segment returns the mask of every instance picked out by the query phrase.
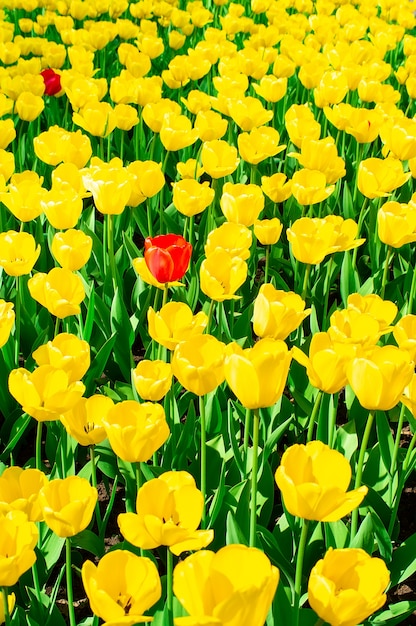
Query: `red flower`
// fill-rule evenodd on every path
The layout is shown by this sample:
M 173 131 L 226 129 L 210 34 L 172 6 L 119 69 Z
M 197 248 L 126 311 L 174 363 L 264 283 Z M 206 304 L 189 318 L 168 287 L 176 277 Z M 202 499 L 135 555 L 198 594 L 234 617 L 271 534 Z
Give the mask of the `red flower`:
M 148 268 L 155 279 L 161 283 L 166 283 L 175 281 L 181 279 L 184 275 L 188 268 L 192 252 L 192 245 L 181 236 L 173 234 L 145 238 L 144 258 Z
M 61 88 L 60 75 L 55 72 L 54 70 L 49 68 L 50 69 L 45 69 L 41 72 L 45 85 L 45 93 L 48 95 L 54 95 L 60 92 Z

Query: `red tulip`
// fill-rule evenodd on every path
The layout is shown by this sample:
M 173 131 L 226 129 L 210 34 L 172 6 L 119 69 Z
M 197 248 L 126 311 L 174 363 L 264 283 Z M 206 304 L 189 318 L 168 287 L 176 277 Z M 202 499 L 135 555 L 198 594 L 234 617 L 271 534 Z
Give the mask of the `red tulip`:
M 60 75 L 56 73 L 53 69 L 47 68 L 49 69 L 45 69 L 41 72 L 45 85 L 45 93 L 48 95 L 55 95 L 61 91 Z
M 144 258 L 148 268 L 155 279 L 161 283 L 166 283 L 175 281 L 181 279 L 184 275 L 188 268 L 192 252 L 192 245 L 181 236 L 173 234 L 145 238 Z

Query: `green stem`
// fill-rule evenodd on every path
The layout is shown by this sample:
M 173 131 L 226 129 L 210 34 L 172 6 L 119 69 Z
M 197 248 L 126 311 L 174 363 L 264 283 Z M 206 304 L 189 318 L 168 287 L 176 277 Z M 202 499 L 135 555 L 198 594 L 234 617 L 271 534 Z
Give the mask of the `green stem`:
M 115 259 L 114 250 L 114 215 L 110 214 L 106 215 L 107 221 L 107 242 L 109 258 L 110 270 L 112 278 L 113 284 L 113 288 L 115 289 L 117 285 L 116 263 Z
M 208 318 L 207 325 L 205 330 L 206 334 L 209 334 L 211 329 L 213 314 L 215 305 L 215 301 L 213 300 L 211 300 L 208 314 Z
M 89 446 L 90 451 L 91 471 L 91 478 L 92 486 L 97 489 L 97 482 L 96 461 L 95 448 L 94 444 Z M 101 536 L 102 530 L 102 523 L 99 503 L 97 498 L 97 501 L 95 507 L 96 518 L 98 531 L 99 536 Z
M 318 390 L 315 400 L 311 415 L 310 415 L 307 434 L 307 442 L 310 442 L 312 440 L 314 427 L 316 419 L 319 409 L 323 394 L 323 390 Z
M 43 422 L 39 421 L 37 423 L 37 427 L 35 449 L 35 463 L 36 469 L 41 470 L 42 468 L 42 459 L 41 461 L 42 455 L 41 451 L 42 439 L 42 423 Z
M 15 312 L 15 358 L 16 368 L 19 368 L 20 342 L 21 328 L 21 308 L 20 285 L 20 277 L 16 275 L 15 283 L 16 289 Z
M 73 601 L 73 593 L 71 563 L 71 544 L 70 537 L 66 537 L 66 571 L 67 593 L 68 606 L 69 614 L 69 618 L 70 626 L 76 626 L 76 622 L 74 606 Z
M 302 290 L 302 294 L 301 296 L 304 301 L 306 298 L 307 293 L 308 289 L 309 278 L 311 271 L 311 264 L 306 264 L 304 277 Z
M 173 555 L 167 546 L 167 600 L 168 618 L 168 622 L 169 626 L 173 626 Z
M 375 411 L 370 411 L 368 417 L 361 444 L 357 467 L 355 480 L 354 489 L 358 489 L 361 485 L 364 462 L 365 455 L 375 415 Z M 358 524 L 358 507 L 353 510 L 351 520 L 350 541 L 352 542 L 357 532 Z
M 204 397 L 200 395 L 199 399 L 200 421 L 200 436 L 201 440 L 200 445 L 200 462 L 201 484 L 201 491 L 203 498 L 203 507 L 201 523 L 201 528 L 206 529 L 206 424 L 205 401 Z
M 3 602 L 4 606 L 5 622 L 6 626 L 10 626 L 11 625 L 11 621 L 8 603 L 8 588 L 3 586 L 2 589 Z
M 244 429 L 244 440 L 243 445 L 245 465 L 245 471 L 246 479 L 248 476 L 248 449 L 250 434 L 250 429 L 251 417 L 252 413 L 250 408 L 246 408 L 245 420 Z
M 412 314 L 414 295 L 415 297 L 416 285 L 416 266 L 413 270 L 413 272 L 412 281 L 410 290 L 408 303 L 407 308 L 407 314 Z
M 309 520 L 302 519 L 302 528 L 296 558 L 295 586 L 294 591 L 294 607 L 295 615 L 294 626 L 299 626 L 299 616 L 301 592 L 302 577 L 303 571 L 303 565 L 309 525 Z
M 168 293 L 169 283 L 167 282 L 168 283 L 164 283 L 163 295 L 161 309 L 164 307 L 167 302 L 168 297 Z M 162 356 L 163 345 L 159 344 L 158 346 L 157 359 L 160 360 Z
M 367 210 L 367 206 L 369 202 L 369 198 L 365 197 L 359 214 L 357 234 L 356 237 L 359 238 L 361 234 L 362 227 Z M 354 271 L 356 268 L 356 263 L 358 250 L 358 246 L 353 250 L 352 263 L 352 270 Z M 355 202 L 353 199 L 353 208 L 355 208 Z
M 393 477 L 393 473 L 397 462 L 398 453 L 400 445 L 401 433 L 403 426 L 406 406 L 402 403 L 401 407 L 398 423 L 393 453 L 391 461 L 390 470 L 390 476 Z
M 136 483 L 137 493 L 138 493 L 143 484 L 143 474 L 142 474 L 140 462 L 136 462 L 135 467 Z
M 60 321 L 61 321 L 59 317 L 56 317 L 54 331 L 54 337 L 56 337 L 59 333 L 60 325 Z
M 332 394 L 333 405 L 329 415 L 328 430 L 328 445 L 331 449 L 334 444 L 336 429 L 336 421 L 339 393 Z
M 266 245 L 265 254 L 265 260 L 264 279 L 264 283 L 268 282 L 269 275 L 269 271 L 270 251 L 270 245 Z
M 327 278 L 325 282 L 325 286 L 324 305 L 322 321 L 322 330 L 325 331 L 327 330 L 327 320 L 329 301 L 329 296 L 331 285 L 331 275 L 333 260 L 332 255 L 329 260 Z
M 250 547 L 255 547 L 256 541 L 257 511 L 257 485 L 258 463 L 258 453 L 259 431 L 259 425 L 260 421 L 259 414 L 259 409 L 254 409 L 253 414 L 253 437 L 252 460 L 251 491 L 250 525 L 249 543 Z
M 380 296 L 383 300 L 384 297 L 388 271 L 391 259 L 394 253 L 390 246 L 388 246 L 385 260 L 383 272 L 382 281 L 380 292 Z

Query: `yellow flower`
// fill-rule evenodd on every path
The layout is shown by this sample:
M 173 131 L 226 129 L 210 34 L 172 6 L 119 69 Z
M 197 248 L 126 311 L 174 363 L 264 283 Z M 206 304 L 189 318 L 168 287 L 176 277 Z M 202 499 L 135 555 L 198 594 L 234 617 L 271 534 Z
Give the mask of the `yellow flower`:
M 261 179 L 261 187 L 264 194 L 276 203 L 284 202 L 287 199 L 292 195 L 292 181 L 287 179 L 286 175 L 282 173 L 276 173 L 270 177 L 264 176 Z
M 82 446 L 94 445 L 103 441 L 107 436 L 105 429 L 103 425 L 103 421 L 110 410 L 114 405 L 113 401 L 107 396 L 97 394 L 87 398 L 81 398 L 71 409 L 61 416 L 61 420 L 67 432 Z
M 224 368 L 226 381 L 242 405 L 247 408 L 254 409 L 272 406 L 278 401 L 284 391 L 291 361 L 291 353 L 283 341 L 269 338 L 264 338 L 257 341 L 253 348 L 243 350 L 236 343 L 233 347 L 234 352 L 226 356 Z
M 198 312 L 195 316 L 187 304 L 179 302 L 172 301 L 163 306 L 159 312 L 155 312 L 152 307 L 149 308 L 147 316 L 148 316 L 149 333 L 152 338 L 160 344 L 172 351 L 179 342 L 189 339 L 195 335 L 200 335 L 203 333 L 208 321 L 207 315 L 202 311 Z
M 399 248 L 408 243 L 412 243 L 416 241 L 416 204 L 412 201 L 407 204 L 394 201 L 388 201 L 382 205 L 378 211 L 377 218 L 378 236 L 382 242 L 394 248 Z
M 156 195 L 165 186 L 165 177 L 161 168 L 161 164 L 153 161 L 133 161 L 127 166 L 126 170 L 131 177 L 131 195 L 127 202 L 127 206 L 136 207 L 147 199 Z
M 225 348 L 224 344 L 211 335 L 204 334 L 192 337 L 179 343 L 175 348 L 172 359 L 172 372 L 184 388 L 200 396 L 204 395 L 212 391 L 224 381 L 224 364 Z
M 376 294 L 370 294 L 363 296 L 357 293 L 349 295 L 347 299 L 347 309 L 354 310 L 369 315 L 379 322 L 380 328 L 384 333 L 391 330 L 390 324 L 394 321 L 398 311 L 397 305 L 390 301 L 384 300 Z
M 36 246 L 36 241 L 32 235 L 24 232 L 9 231 L 0 233 L 0 265 L 9 276 L 22 276 L 31 272 L 40 254 L 40 245 Z
M 249 228 L 243 225 L 232 222 L 226 222 L 208 234 L 204 249 L 206 257 L 210 256 L 216 249 L 224 249 L 233 256 L 238 256 L 243 260 L 249 259 L 250 253 L 250 249 L 252 242 L 252 234 Z
M 51 365 L 55 368 L 64 370 L 68 376 L 68 381 L 71 383 L 81 379 L 89 368 L 90 364 L 90 346 L 85 340 L 81 340 L 75 335 L 68 333 L 60 333 L 52 340 L 41 346 L 34 351 L 32 355 L 38 366 L 45 365 Z
M 15 321 L 15 314 L 13 310 L 15 304 L 0 299 L 0 349 L 6 344 L 8 340 Z
M 237 153 L 237 149 L 233 146 L 229 145 L 226 141 L 219 139 L 206 142 L 204 141 L 201 152 L 201 163 L 206 173 L 213 178 L 218 179 L 232 174 L 237 168 L 239 163 L 239 159 Z
M 227 130 L 228 122 L 217 112 L 210 110 L 199 111 L 196 116 L 194 126 L 198 133 L 199 138 L 204 142 L 219 139 L 225 134 Z
M 403 391 L 411 381 L 414 371 L 415 364 L 411 360 L 408 352 L 395 346 L 387 345 L 382 347 L 376 346 L 364 356 L 358 356 L 350 361 L 347 367 L 347 377 L 349 383 L 362 406 L 370 411 L 379 410 L 386 411 L 391 409 L 400 401 Z
M 80 277 L 66 269 L 60 268 L 53 268 L 48 274 L 38 273 L 28 280 L 28 286 L 30 295 L 43 306 L 47 308 L 50 313 L 61 319 L 71 315 L 80 314 L 80 304 L 85 297 L 85 293 L 82 281 Z
M 411 359 L 416 362 L 416 315 L 408 314 L 401 318 L 393 328 L 393 336 L 400 348 L 409 352 Z
M 18 219 L 23 222 L 31 221 L 40 215 L 43 210 L 41 203 L 42 199 L 48 194 L 47 190 L 41 186 L 43 180 L 34 172 L 26 171 L 12 176 L 7 192 L 0 192 L 0 199 L 14 216 Z
M 279 132 L 272 127 L 261 127 L 259 128 L 253 128 L 250 133 L 240 133 L 237 140 L 239 153 L 243 160 L 251 164 L 257 164 L 262 161 L 279 153 L 285 149 L 287 145 L 279 145 L 280 137 Z
M 352 474 L 349 462 L 343 455 L 320 441 L 312 441 L 307 444 L 294 444 L 285 451 L 275 475 L 275 480 L 281 492 L 285 506 L 291 515 L 297 516 L 305 519 L 328 522 L 339 520 L 361 504 L 368 490 L 366 486 L 347 492 Z
M 141 404 L 135 401 L 123 401 L 116 404 L 107 414 L 103 422 L 110 444 L 116 455 L 125 461 L 131 462 L 148 461 L 155 451 L 159 449 L 167 439 L 170 433 L 162 405 L 146 402 Z
M 245 281 L 247 277 L 248 269 L 247 263 L 238 256 L 234 256 L 229 252 L 222 248 L 216 248 L 203 261 L 200 267 L 200 288 L 203 293 L 213 300 L 220 302 L 226 300 L 239 298 L 234 294 Z
M 273 117 L 273 111 L 265 109 L 259 99 L 249 96 L 238 99 L 231 99 L 229 106 L 229 114 L 242 131 L 251 131 L 253 128 L 261 126 L 270 121 Z
M 57 229 L 69 229 L 75 227 L 81 215 L 83 207 L 83 202 L 82 197 L 79 192 L 69 182 L 57 182 L 52 185 L 51 190 L 47 191 L 41 199 L 40 204 L 48 220 L 53 227 Z
M 127 205 L 132 193 L 133 181 L 133 177 L 117 160 L 114 163 L 93 165 L 85 173 L 83 177 L 83 182 L 87 190 L 91 191 L 93 196 L 96 207 L 100 213 L 105 214 L 118 215 L 122 213 Z
M 183 179 L 198 179 L 204 172 L 203 168 L 196 160 L 191 158 L 184 162 L 178 162 L 176 167 L 179 175 Z
M 293 292 L 287 292 L 275 289 L 272 284 L 263 284 L 260 288 L 259 292 L 254 301 L 254 307 L 252 320 L 254 333 L 259 337 L 269 337 L 282 340 L 286 339 L 290 333 L 294 331 L 310 313 L 311 309 L 305 309 L 305 303 L 299 295 Z
M 301 153 L 289 153 L 289 156 L 296 158 L 301 165 L 309 170 L 314 170 L 324 173 L 326 180 L 326 184 L 332 184 L 344 176 L 346 172 L 344 160 L 339 156 L 335 142 L 331 136 L 324 139 L 314 139 L 306 137 L 302 142 Z
M 271 219 L 256 220 L 254 224 L 254 233 L 257 239 L 261 244 L 266 245 L 272 245 L 276 243 L 279 239 L 283 228 L 282 224 L 278 218 L 273 218 Z
M 159 401 L 166 395 L 170 388 L 172 383 L 172 376 L 171 365 L 160 360 L 140 360 L 132 374 L 132 378 L 136 391 L 143 400 L 155 402 Z
M 129 131 L 136 125 L 140 122 L 138 115 L 137 109 L 127 104 L 119 103 L 114 108 L 114 112 L 116 119 L 116 128 L 125 131 Z
M 160 132 L 165 116 L 169 114 L 180 115 L 181 113 L 181 106 L 176 102 L 167 98 L 163 98 L 155 102 L 151 102 L 145 105 L 142 112 L 143 119 L 147 126 L 155 133 L 160 133 Z
M 315 387 L 329 394 L 333 394 L 338 392 L 347 385 L 346 367 L 350 359 L 355 356 L 355 348 L 349 344 L 333 341 L 328 333 L 322 332 L 313 334 L 309 349 L 309 356 L 303 353 L 300 349 L 295 346 L 293 348 L 293 358 L 302 365 L 306 367 L 308 377 L 311 384 Z
M 11 119 L 7 119 L 5 120 L 0 120 L 0 148 L 3 149 L 7 148 L 11 142 L 16 138 L 16 132 L 13 120 Z M 11 101 L 9 101 L 11 105 L 10 111 L 2 112 L 2 115 L 12 111 L 14 103 Z M 4 93 L 0 95 L 4 97 Z
M 175 626 L 199 626 L 203 624 L 210 626 L 238 626 L 246 623 L 252 626 L 263 626 L 276 591 L 279 580 L 279 570 L 271 564 L 266 555 L 260 550 L 242 545 L 236 544 L 223 547 L 216 553 L 206 550 L 199 551 L 179 563 L 174 569 L 173 584 L 174 593 L 190 616 L 175 618 Z
M 196 142 L 198 138 L 198 131 L 194 128 L 192 128 L 192 123 L 185 115 L 167 114 L 163 119 L 162 125 L 160 131 L 160 139 L 165 149 L 169 151 L 176 151 L 189 146 Z
M 56 233 L 53 238 L 51 246 L 51 252 L 59 264 L 65 269 L 72 271 L 78 270 L 86 264 L 90 257 L 92 249 L 92 238 L 81 230 L 70 229 L 65 232 Z
M 173 203 L 176 209 L 181 213 L 189 217 L 200 213 L 206 209 L 213 201 L 215 197 L 215 190 L 211 188 L 208 181 L 200 183 L 193 178 L 186 178 L 172 184 L 173 192 Z
M 273 75 L 264 75 L 261 79 L 259 84 L 251 83 L 256 93 L 268 102 L 277 102 L 285 96 L 287 91 L 287 77 L 278 78 Z
M 23 91 L 18 97 L 15 104 L 15 109 L 20 119 L 25 121 L 30 122 L 36 119 L 42 112 L 44 108 L 44 101 L 42 97 L 34 94 L 28 91 Z
M 391 192 L 406 183 L 412 175 L 403 171 L 403 166 L 401 161 L 394 158 L 382 159 L 371 157 L 360 162 L 358 169 L 357 185 L 360 192 L 368 198 L 372 199 L 380 197 L 386 197 Z
M 147 482 L 138 491 L 136 503 L 136 513 L 130 513 L 120 514 L 117 521 L 122 535 L 133 545 L 145 549 L 151 549 L 164 545 L 169 546 L 172 553 L 178 556 L 185 551 L 194 551 L 205 547 L 212 542 L 214 535 L 214 530 L 197 530 L 200 523 L 204 504 L 201 491 L 197 489 L 193 476 L 186 471 L 170 471 L 162 474 L 158 477 Z
M 95 136 L 104 138 L 111 134 L 116 127 L 117 121 L 116 113 L 109 103 L 91 100 L 81 107 L 79 111 L 72 114 L 73 123 L 82 128 L 92 135 Z
M 93 515 L 98 496 L 97 488 L 91 486 L 87 480 L 78 476 L 70 476 L 64 479 L 55 479 L 50 481 L 43 488 L 40 493 L 39 498 L 46 524 L 52 529 L 54 533 L 60 537 L 71 537 L 77 534 L 86 528 L 89 524 Z
M 390 581 L 390 574 L 385 564 L 381 559 L 369 556 L 364 550 L 351 548 L 337 549 L 329 548 L 323 559 L 319 560 L 311 571 L 308 584 L 308 600 L 310 605 L 320 618 L 332 626 L 355 626 L 362 623 L 373 613 L 382 607 L 386 601 L 385 591 Z
M 150 559 L 138 556 L 126 550 L 114 550 L 104 555 L 96 566 L 89 560 L 85 561 L 82 567 L 82 578 L 85 590 L 93 613 L 105 620 L 103 626 L 121 624 L 125 626 L 132 626 L 138 623 L 151 621 L 151 617 L 147 617 L 142 614 L 160 599 L 162 591 L 159 575 L 156 567 Z
M 319 139 L 321 131 L 321 126 L 315 119 L 311 109 L 308 108 L 308 105 L 292 105 L 285 114 L 285 125 L 291 141 L 295 145 L 299 148 L 301 148 L 303 140 L 306 137 L 313 139 Z
M 37 543 L 39 533 L 36 524 L 28 519 L 24 512 L 17 510 L 13 510 L 4 515 L 0 515 L 0 587 L 9 587 L 15 585 L 22 574 L 32 567 L 36 560 L 36 555 L 34 549 Z
M 48 130 L 41 133 L 33 139 L 33 145 L 36 156 L 42 161 L 50 165 L 55 166 L 62 162 L 64 157 L 64 146 L 69 135 L 68 131 L 65 130 L 57 125 L 52 125 Z
M 39 493 L 42 488 L 47 482 L 47 478 L 43 472 L 37 469 L 31 468 L 24 469 L 17 466 L 13 466 L 5 469 L 0 478 L 0 512 L 4 515 L 11 510 L 19 510 L 24 512 L 27 516 L 28 520 L 34 522 L 41 521 L 43 517 L 39 502 Z
M 337 250 L 336 241 L 336 234 L 332 224 L 323 218 L 311 218 L 305 217 L 297 220 L 287 230 L 287 238 L 291 245 L 293 256 L 301 262 L 315 265 L 322 262 L 325 256 Z
M 83 383 L 79 381 L 69 383 L 69 378 L 66 372 L 49 365 L 43 365 L 35 369 L 33 373 L 23 368 L 14 369 L 10 372 L 8 383 L 10 393 L 22 406 L 24 412 L 41 422 L 60 419 L 61 414 L 69 410 L 78 402 L 85 390 Z
M 254 184 L 232 183 L 228 182 L 224 184 L 220 203 L 221 209 L 227 220 L 227 221 L 242 224 L 247 227 L 253 225 L 264 207 L 264 197 L 260 187 Z
M 329 197 L 335 189 L 335 185 L 327 186 L 327 182 L 325 174 L 317 170 L 312 170 L 304 168 L 306 169 L 295 172 L 292 177 L 291 191 L 296 200 L 302 205 L 309 205 L 321 202 Z
M 15 602 L 16 598 L 14 593 L 9 593 L 7 598 L 8 610 L 9 615 L 11 616 L 15 605 Z M 6 619 L 5 614 L 5 609 L 3 596 L 1 596 L 0 603 L 0 624 L 4 623 Z

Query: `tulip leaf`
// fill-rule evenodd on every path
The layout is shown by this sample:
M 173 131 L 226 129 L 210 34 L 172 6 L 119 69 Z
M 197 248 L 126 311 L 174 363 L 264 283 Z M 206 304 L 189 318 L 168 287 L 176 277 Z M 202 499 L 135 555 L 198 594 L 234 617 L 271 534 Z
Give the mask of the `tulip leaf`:
M 134 334 L 128 314 L 122 296 L 118 287 L 115 290 L 110 313 L 110 324 L 112 333 L 116 333 L 117 337 L 113 352 L 115 361 L 119 367 L 126 381 L 130 380 L 130 362 L 129 355 L 134 339 Z
M 394 626 L 397 624 L 403 623 L 404 618 L 410 616 L 416 609 L 416 601 L 404 601 L 389 605 L 388 609 L 381 612 L 371 618 L 367 623 L 379 626 Z
M 416 533 L 412 535 L 394 551 L 391 562 L 389 566 L 391 577 L 391 586 L 394 586 L 406 580 L 416 572 L 416 561 L 415 557 L 416 551 Z
M 234 514 L 230 510 L 227 515 L 226 522 L 226 544 L 239 544 L 248 545 L 248 537 L 244 534 L 239 525 Z
M 94 533 L 87 529 L 86 529 L 71 538 L 71 543 L 72 547 L 86 550 L 91 553 L 98 557 L 103 556 L 105 550 L 103 541 Z
M 239 430 L 238 432 L 236 426 L 238 423 L 238 410 L 234 402 L 229 401 L 228 405 L 227 418 L 227 429 L 228 439 L 227 444 L 230 444 L 233 451 L 233 457 L 242 478 L 245 476 L 245 470 L 242 455 L 240 451 L 240 448 L 237 442 L 237 438 L 239 435 Z
M 385 468 L 390 471 L 391 464 L 394 447 L 394 443 L 388 419 L 384 411 L 376 411 L 376 419 L 377 437 L 380 447 L 380 451 Z
M 257 527 L 258 536 L 262 545 L 273 564 L 278 567 L 281 572 L 284 576 L 292 593 L 294 590 L 294 567 L 282 552 L 279 543 L 271 532 L 259 524 Z
M 331 547 L 335 549 L 341 549 L 347 546 L 349 534 L 347 527 L 342 520 L 337 520 L 339 521 L 325 523 L 325 543 L 327 548 Z
M 49 570 L 55 565 L 58 560 L 60 556 L 65 542 L 65 538 L 57 536 L 57 535 L 47 528 L 45 532 L 46 534 L 42 537 L 41 548 L 45 561 L 46 569 Z
M 96 355 L 92 359 L 92 363 L 84 379 L 84 383 L 86 387 L 86 393 L 91 395 L 94 391 L 98 381 L 102 375 L 106 366 L 114 345 L 117 339 L 117 334 L 113 333 L 101 347 Z
M 382 521 L 382 522 L 386 528 L 390 522 L 391 514 L 391 509 L 386 503 L 379 493 L 372 488 L 373 487 L 368 487 L 368 491 L 364 501 L 365 505 L 369 507 L 376 512 L 378 516 Z
M 89 300 L 88 298 L 87 313 L 85 323 L 82 329 L 81 338 L 88 342 L 90 342 L 93 327 L 95 319 L 95 290 L 92 286 L 90 293 Z
M 370 513 L 367 513 L 366 517 L 360 525 L 357 533 L 352 539 L 350 547 L 353 548 L 360 548 L 364 550 L 371 555 L 374 550 L 373 523 Z
M 211 502 L 209 509 L 209 527 L 213 527 L 222 507 L 227 488 L 225 484 L 226 467 L 224 463 L 221 468 L 221 471 L 218 483 L 218 488 L 214 490 L 214 495 Z
M 0 458 L 3 462 L 8 460 L 9 455 L 15 448 L 17 444 L 21 438 L 24 434 L 27 428 L 32 420 L 32 418 L 25 413 L 16 418 L 16 412 L 11 412 L 9 417 L 14 419 L 13 425 L 10 434 L 10 438 L 1 455 Z M 4 404 L 1 404 L 2 407 L 4 411 Z
M 349 421 L 344 425 L 337 428 L 335 440 L 335 449 L 342 453 L 349 461 L 352 457 L 352 456 L 358 447 L 358 439 L 357 435 L 354 421 Z
M 360 289 L 360 285 L 359 276 L 358 272 L 354 270 L 352 266 L 352 262 L 351 253 L 348 251 L 346 251 L 341 265 L 340 280 L 340 291 L 344 307 L 348 306 L 347 305 L 347 299 L 350 294 L 358 292 Z
M 370 511 L 374 532 L 375 537 L 381 557 L 387 562 L 385 563 L 390 563 L 392 556 L 392 544 L 388 533 L 383 523 L 380 518 L 375 511 Z

